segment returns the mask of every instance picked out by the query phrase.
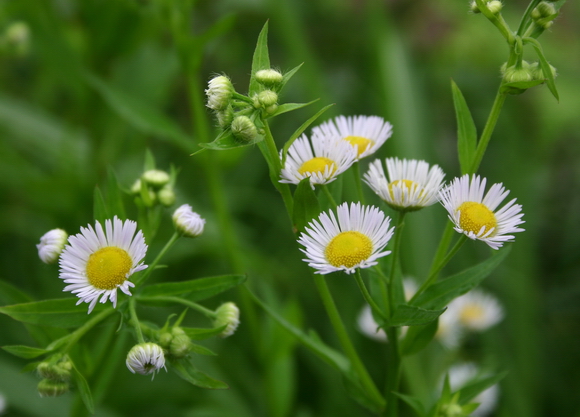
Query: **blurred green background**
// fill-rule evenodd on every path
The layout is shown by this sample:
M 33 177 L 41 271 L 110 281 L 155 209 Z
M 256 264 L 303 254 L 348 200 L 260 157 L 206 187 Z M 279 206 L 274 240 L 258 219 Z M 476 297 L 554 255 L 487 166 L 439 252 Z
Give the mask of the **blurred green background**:
M 209 111 L 192 118 L 208 79 L 215 73 L 228 73 L 239 92 L 246 92 L 257 35 L 268 18 L 271 64 L 284 71 L 305 63 L 281 96 L 282 102 L 304 102 L 320 98 L 313 106 L 275 118 L 271 126 L 279 147 L 306 118 L 328 103 L 336 103 L 319 121 L 338 115 L 380 115 L 394 124 L 394 134 L 377 155 L 422 159 L 441 165 L 449 180 L 459 174 L 456 150 L 456 128 L 449 79 L 459 84 L 481 132 L 500 81 L 499 68 L 509 52 L 499 33 L 483 16 L 470 14 L 467 2 L 455 0 L 318 1 L 233 0 L 178 2 L 192 13 L 170 13 L 170 0 L 1 0 L 0 7 L 0 277 L 39 299 L 64 297 L 57 267 L 44 265 L 38 259 L 35 245 L 46 231 L 60 226 L 72 234 L 93 220 L 93 194 L 96 185 L 106 189 L 108 167 L 112 167 L 122 185 L 128 188 L 141 173 L 146 148 L 152 151 L 161 170 L 173 164 L 181 169 L 177 184 L 178 204 L 188 203 L 208 221 L 205 235 L 194 241 L 180 241 L 165 260 L 169 267 L 154 279 L 181 280 L 233 272 L 247 272 L 249 285 L 296 322 L 316 329 L 329 344 L 338 346 L 297 247 L 281 200 L 268 180 L 267 167 L 256 147 L 188 156 L 216 134 Z M 526 233 L 518 234 L 509 258 L 483 285 L 499 297 L 507 312 L 505 320 L 464 353 L 469 358 L 481 358 L 509 375 L 501 382 L 501 394 L 495 417 L 580 416 L 577 394 L 580 390 L 580 261 L 580 140 L 580 5 L 568 1 L 552 28 L 540 38 L 547 58 L 558 71 L 559 104 L 544 85 L 508 99 L 479 172 L 492 183 L 502 181 L 523 206 Z M 230 339 L 207 342 L 220 356 L 195 358 L 201 368 L 231 384 L 228 391 L 205 391 L 163 372 L 153 380 L 127 372 L 123 360 L 133 341 L 126 334 L 121 348 L 105 352 L 114 376 L 98 396 L 97 416 L 356 416 L 371 415 L 346 396 L 338 374 L 260 315 L 261 333 L 251 336 L 242 308 L 242 326 Z M 0 350 L 0 393 L 7 399 L 9 416 L 64 416 L 71 407 L 83 416 L 71 393 L 56 399 L 38 399 L 35 375 L 19 373 L 27 362 Z M 443 207 L 433 207 L 412 215 L 404 241 L 404 272 L 423 279 L 446 220 Z M 353 328 L 362 302 L 353 280 L 339 276 L 328 281 L 364 360 L 378 379 L 384 362 L 384 345 L 366 339 Z M 21 324 L 0 315 L 0 344 L 35 344 Z M 220 22 L 208 42 L 191 42 L 187 56 L 178 53 L 172 24 L 186 26 L 196 37 L 215 27 Z M 485 258 L 487 251 L 480 242 L 469 242 L 448 270 L 452 272 Z M 429 380 L 430 359 L 443 355 L 431 349 L 410 361 L 418 379 Z M 504 5 L 504 18 L 514 29 L 528 3 L 513 0 Z M 168 209 L 160 233 L 150 246 L 155 254 L 173 232 Z M 155 109 L 169 120 L 155 120 L 119 103 L 119 97 L 128 97 L 138 108 Z M 234 233 L 226 235 L 218 228 L 221 202 L 228 208 Z M 20 38 L 9 30 L 17 22 L 24 22 L 29 35 Z M 239 295 L 235 290 L 207 303 L 212 308 Z M 160 325 L 175 310 L 149 313 Z M 380 203 L 367 189 L 367 202 Z M 400 415 L 413 415 L 404 407 Z M 98 346 L 100 333 L 92 336 Z M 535 59 L 531 48 L 526 58 Z

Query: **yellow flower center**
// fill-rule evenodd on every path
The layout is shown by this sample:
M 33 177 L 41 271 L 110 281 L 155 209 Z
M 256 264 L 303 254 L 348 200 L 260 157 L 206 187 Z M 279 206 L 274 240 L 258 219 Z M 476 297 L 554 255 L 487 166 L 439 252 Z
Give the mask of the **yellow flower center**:
M 90 255 L 87 263 L 86 270 L 89 283 L 95 288 L 103 290 L 110 290 L 114 289 L 125 281 L 127 275 L 130 271 L 132 266 L 132 259 L 126 251 L 117 247 L 110 246 L 102 248 Z
M 463 202 L 458 209 L 460 212 L 459 226 L 465 231 L 473 232 L 473 233 L 478 234 L 481 229 L 485 226 L 484 234 L 491 229 L 497 227 L 497 221 L 494 213 L 481 203 L 471 202 Z
M 302 165 L 298 170 L 299 174 L 312 173 L 319 173 L 323 174 L 327 166 L 329 166 L 331 175 L 336 171 L 336 167 L 335 163 L 331 159 L 324 157 L 315 157 L 303 163 Z
M 413 188 L 414 187 L 419 187 L 419 184 L 411 180 L 403 179 L 401 180 L 395 180 L 388 184 L 388 188 L 390 197 L 393 199 L 395 198 L 394 196 L 393 187 L 401 188 L 406 187 L 409 191 L 410 192 Z M 419 195 L 420 195 L 420 197 L 423 192 L 422 190 Z
M 351 268 L 364 260 L 368 259 L 372 253 L 373 246 L 369 237 L 357 231 L 347 231 L 339 234 L 332 239 L 325 250 L 325 257 L 332 266 L 337 267 L 345 266 Z
M 478 305 L 470 305 L 463 308 L 460 314 L 460 321 L 465 324 L 468 324 L 478 320 L 482 319 L 484 315 L 484 311 L 482 307 Z
M 356 136 L 348 136 L 343 139 L 347 141 L 352 145 L 357 145 L 358 147 L 358 156 L 360 157 L 361 154 L 369 148 L 369 146 L 373 145 L 374 141 L 370 139 L 364 137 Z

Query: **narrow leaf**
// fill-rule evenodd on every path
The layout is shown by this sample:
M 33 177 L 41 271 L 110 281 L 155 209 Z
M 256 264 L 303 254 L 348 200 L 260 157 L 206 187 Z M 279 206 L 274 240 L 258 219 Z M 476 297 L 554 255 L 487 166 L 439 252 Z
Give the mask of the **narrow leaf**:
M 393 316 L 388 324 L 391 326 L 414 326 L 427 324 L 438 318 L 446 309 L 434 310 L 428 310 L 410 305 L 401 304 L 397 306 Z
M 147 148 L 145 152 L 144 165 L 144 171 L 153 170 L 157 169 L 156 168 L 156 163 L 155 158 L 153 154 L 149 148 Z
M 463 387 L 460 391 L 459 404 L 463 405 L 468 403 L 474 399 L 475 397 L 488 388 L 494 385 L 504 378 L 507 374 L 507 372 L 501 372 L 501 373 L 483 378 L 472 382 Z
M 315 193 L 312 189 L 309 176 L 300 181 L 294 194 L 294 201 L 292 218 L 295 229 L 300 232 L 303 232 L 309 221 L 319 215 L 320 211 L 320 206 Z
M 539 59 L 540 65 L 543 73 L 546 78 L 546 83 L 550 91 L 557 101 L 559 101 L 559 95 L 556 87 L 553 73 L 551 68 L 543 52 L 541 45 L 537 40 L 530 38 L 524 38 L 524 43 L 531 43 L 534 48 Z
M 0 301 L 4 304 L 14 304 L 30 302 L 33 301 L 31 297 L 16 287 L 8 282 L 4 281 L 0 279 Z
M 407 404 L 420 416 L 425 416 L 427 412 L 425 404 L 423 404 L 423 402 L 417 398 L 412 396 L 403 394 L 396 392 L 393 394 L 400 398 Z
M 50 352 L 50 350 L 32 347 L 21 345 L 12 345 L 8 346 L 2 346 L 2 349 L 18 357 L 28 359 L 32 359 Z
M 113 214 L 118 216 L 120 219 L 125 220 L 126 218 L 126 213 L 122 197 L 120 186 L 113 168 L 110 165 L 108 168 L 108 182 L 107 199 L 108 205 Z
M 148 298 L 158 296 L 172 296 L 190 294 L 186 297 L 190 300 L 202 300 L 213 296 L 243 283 L 246 279 L 246 275 L 239 275 L 234 274 L 203 278 L 180 282 L 175 282 L 156 284 L 145 287 L 140 295 L 144 298 Z
M 285 103 L 281 105 L 279 105 L 274 113 L 268 115 L 267 118 L 270 118 L 285 113 L 302 108 L 314 103 L 320 99 L 316 99 L 307 103 Z
M 409 328 L 405 337 L 401 345 L 401 351 L 403 355 L 409 355 L 414 354 L 422 350 L 434 337 L 437 331 L 438 325 L 438 321 L 436 320 L 426 325 L 418 326 L 413 326 Z
M 211 350 L 201 345 L 192 343 L 191 346 L 191 350 L 193 353 L 210 356 L 215 356 L 218 355 Z
M 96 185 L 94 193 L 93 212 L 94 218 L 103 224 L 106 219 L 110 219 L 111 217 L 106 204 L 100 188 Z
M 268 22 L 266 22 L 259 35 L 253 57 L 252 66 L 252 74 L 249 86 L 249 96 L 252 97 L 260 91 L 262 87 L 257 81 L 254 76 L 257 71 L 270 68 L 270 63 L 267 43 L 268 31 Z
M 254 145 L 264 140 L 264 136 L 259 134 L 254 138 L 250 141 L 246 142 L 242 142 L 235 138 L 229 129 L 219 134 L 213 142 L 199 143 L 199 146 L 205 149 L 220 150 L 225 150 L 242 147 Z
M 187 359 L 179 361 L 174 361 L 170 363 L 171 366 L 178 376 L 190 383 L 196 386 L 209 389 L 226 389 L 230 387 L 227 384 L 221 381 L 215 379 L 200 371 Z
M 72 374 L 77 386 L 79 394 L 80 394 L 81 398 L 87 409 L 91 414 L 94 414 L 94 404 L 90 388 L 86 380 L 82 374 L 78 370 L 74 364 L 73 365 L 72 370 Z
M 457 135 L 459 160 L 462 174 L 469 173 L 470 167 L 475 154 L 477 143 L 477 131 L 472 116 L 465 100 L 459 88 L 453 80 L 451 82 L 453 99 L 457 123 Z
M 305 63 L 301 63 L 301 64 L 289 71 L 284 74 L 283 73 L 283 78 L 281 84 L 279 88 L 281 90 L 286 84 L 295 74 L 302 66 Z
M 209 329 L 203 328 L 194 328 L 180 327 L 190 339 L 195 340 L 202 340 L 219 334 L 228 326 L 223 326 Z

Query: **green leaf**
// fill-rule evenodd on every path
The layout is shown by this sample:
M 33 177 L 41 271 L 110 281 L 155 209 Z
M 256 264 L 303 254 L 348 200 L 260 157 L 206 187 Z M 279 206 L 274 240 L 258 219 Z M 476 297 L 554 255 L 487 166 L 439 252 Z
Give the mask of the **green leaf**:
M 462 405 L 466 404 L 473 400 L 475 397 L 488 388 L 494 385 L 504 378 L 507 374 L 507 372 L 501 372 L 501 373 L 494 375 L 482 378 L 471 382 L 459 390 L 460 393 L 459 402 Z
M 294 201 L 292 219 L 295 229 L 300 232 L 303 232 L 309 221 L 311 220 L 320 214 L 320 206 L 315 193 L 312 189 L 309 176 L 300 181 L 294 194 Z
M 193 365 L 189 359 L 185 359 L 183 360 L 170 362 L 171 367 L 174 369 L 178 376 L 196 386 L 209 389 L 227 389 L 230 387 L 225 383 L 215 379 L 200 371 Z
M 79 305 L 75 305 L 75 299 L 71 298 L 65 298 L 18 304 L 0 307 L 0 313 L 5 314 L 18 321 L 31 324 L 45 325 L 66 328 L 73 327 L 77 327 L 85 323 L 90 317 L 86 303 Z M 105 306 L 98 303 L 92 313 L 93 315 L 98 312 L 110 307 Z
M 226 275 L 196 279 L 187 281 L 156 284 L 145 287 L 141 293 L 139 298 L 153 298 L 156 296 L 166 296 L 187 295 L 187 299 L 195 301 L 206 299 L 243 283 L 246 279 L 245 275 L 232 274 Z
M 287 83 L 295 74 L 302 66 L 305 63 L 301 63 L 301 64 L 289 71 L 284 74 L 283 73 L 283 78 L 281 83 L 279 87 L 279 90 L 283 89 L 284 87 Z
M 259 35 L 253 57 L 252 64 L 251 77 L 249 87 L 249 97 L 252 97 L 259 92 L 262 88 L 255 78 L 254 75 L 257 71 L 270 68 L 270 63 L 267 43 L 268 31 L 268 22 L 266 22 Z
M 18 357 L 28 359 L 32 359 L 50 352 L 49 350 L 21 345 L 10 345 L 8 346 L 2 346 L 2 349 Z
M 86 73 L 85 78 L 89 85 L 93 87 L 116 113 L 135 128 L 143 133 L 153 135 L 170 141 L 181 149 L 190 150 L 192 145 L 192 140 L 180 127 L 158 109 L 151 107 L 144 102 L 121 91 L 92 74 Z
M 540 65 L 543 73 L 546 78 L 546 83 L 550 91 L 557 101 L 559 101 L 559 95 L 556 87 L 553 73 L 551 68 L 544 54 L 540 43 L 536 40 L 532 38 L 523 38 L 524 43 L 531 43 L 534 48 L 539 59 Z
M 434 310 L 428 310 L 410 305 L 401 304 L 397 306 L 393 316 L 388 324 L 391 326 L 414 326 L 427 324 L 438 318 L 446 309 Z
M 314 103 L 318 101 L 320 99 L 316 99 L 307 103 L 285 103 L 281 105 L 279 105 L 274 113 L 267 115 L 267 118 L 270 118 L 285 113 L 305 107 Z
M 285 144 L 283 148 L 282 155 L 282 164 L 286 163 L 285 162 L 287 153 L 289 148 L 292 144 L 313 122 L 317 119 L 328 109 L 335 104 L 329 104 L 321 109 L 314 115 L 305 122 L 291 135 L 289 139 Z
M 402 394 L 394 391 L 394 395 L 395 395 L 403 400 L 407 404 L 420 416 L 424 416 L 428 413 L 425 405 L 422 401 L 415 397 L 408 395 Z
M 108 168 L 108 181 L 107 200 L 108 206 L 113 214 L 118 216 L 120 219 L 124 220 L 127 218 L 121 191 L 120 186 L 113 168 L 110 165 Z
M 494 252 L 491 257 L 477 265 L 445 279 L 434 284 L 429 287 L 414 300 L 412 304 L 416 306 L 434 310 L 442 308 L 455 298 L 466 293 L 476 286 L 496 268 L 505 258 L 511 250 L 511 245 Z
M 468 174 L 474 157 L 477 145 L 477 131 L 472 116 L 465 100 L 459 88 L 453 80 L 451 82 L 453 99 L 457 123 L 457 135 L 459 160 L 462 174 Z
M 24 303 L 32 301 L 32 298 L 27 294 L 8 282 L 4 281 L 0 279 L 0 301 L 4 304 L 13 304 Z
M 264 140 L 264 136 L 258 133 L 255 138 L 250 141 L 246 142 L 242 142 L 238 140 L 234 137 L 229 129 L 220 133 L 213 142 L 199 143 L 199 146 L 205 149 L 220 150 L 225 150 L 242 147 L 254 145 Z
M 220 334 L 227 326 L 225 325 L 220 327 L 207 329 L 205 328 L 194 328 L 180 327 L 190 339 L 195 340 L 201 340 Z
M 144 165 L 144 171 L 153 170 L 157 169 L 156 168 L 156 163 L 155 158 L 153 154 L 149 148 L 147 148 L 145 152 Z
M 193 353 L 210 356 L 216 356 L 218 355 L 211 350 L 201 345 L 192 343 L 191 346 L 191 350 Z
M 102 224 L 104 224 L 105 220 L 111 218 L 108 208 L 106 204 L 100 188 L 96 185 L 94 193 L 94 200 L 93 205 L 94 203 L 93 211 L 94 219 L 99 221 Z
M 72 371 L 72 375 L 76 383 L 80 396 L 88 411 L 92 414 L 94 414 L 94 404 L 90 388 L 86 380 L 82 374 L 81 374 L 73 363 Z
M 403 355 L 409 355 L 417 353 L 423 349 L 433 338 L 437 332 L 438 324 L 438 320 L 435 320 L 426 325 L 418 326 L 413 326 L 409 328 L 401 344 L 401 351 Z

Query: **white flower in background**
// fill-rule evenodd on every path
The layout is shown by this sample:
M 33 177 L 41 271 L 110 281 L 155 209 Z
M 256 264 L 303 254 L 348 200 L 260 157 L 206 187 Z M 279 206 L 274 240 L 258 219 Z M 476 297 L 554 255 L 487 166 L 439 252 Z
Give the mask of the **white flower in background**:
M 440 167 L 436 165 L 429 167 L 428 162 L 416 160 L 403 160 L 396 158 L 386 158 L 388 180 L 385 174 L 381 161 L 377 159 L 369 165 L 369 169 L 364 176 L 365 181 L 378 196 L 394 209 L 412 211 L 434 204 L 438 201 L 438 194 L 443 184 L 444 174 Z
M 356 153 L 352 146 L 342 140 L 333 137 L 321 139 L 321 138 L 309 140 L 304 134 L 293 142 L 288 151 L 284 165 L 281 171 L 280 183 L 288 183 L 297 184 L 302 180 L 309 177 L 312 187 L 316 184 L 326 184 L 335 180 L 337 176 L 347 170 L 354 162 L 356 157 Z
M 341 270 L 349 274 L 354 273 L 356 268 L 367 268 L 377 264 L 378 258 L 388 255 L 391 251 L 383 251 L 393 234 L 394 228 L 389 229 L 391 219 L 376 207 L 370 206 L 363 206 L 359 203 L 351 203 L 350 208 L 346 202 L 337 207 L 338 221 L 332 211 L 321 213 L 317 220 L 311 221 L 297 241 L 306 248 L 300 249 L 308 256 L 304 260 L 311 267 L 318 270 L 314 273 L 325 274 Z
M 2 415 L 6 410 L 7 403 L 6 399 L 2 393 L 0 393 L 0 415 Z
M 63 229 L 53 229 L 43 235 L 40 239 L 40 243 L 36 245 L 37 247 L 39 257 L 44 263 L 49 264 L 56 262 L 56 261 L 65 247 L 68 235 Z
M 231 302 L 226 302 L 216 309 L 216 317 L 213 324 L 215 329 L 221 327 L 225 325 L 225 329 L 218 335 L 223 338 L 233 335 L 240 323 L 239 316 L 240 318 L 240 312 L 238 308 L 235 303 Z
M 504 243 L 513 241 L 514 237 L 511 233 L 525 231 L 517 226 L 523 223 L 521 210 L 522 206 L 515 203 L 516 199 L 511 200 L 499 210 L 495 211 L 509 193 L 501 184 L 494 184 L 484 197 L 486 180 L 474 175 L 471 179 L 467 174 L 459 178 L 455 178 L 451 184 L 440 191 L 440 199 L 442 204 L 448 212 L 450 220 L 455 224 L 454 228 L 457 232 L 462 233 L 474 240 L 482 240 L 493 249 L 499 249 Z
M 449 308 L 439 316 L 438 326 L 435 338 L 440 342 L 442 346 L 448 349 L 454 349 L 458 347 L 463 333 L 463 329 L 458 319 L 457 314 L 450 308 Z
M 475 289 L 453 300 L 449 305 L 447 313 L 455 315 L 459 324 L 465 328 L 472 331 L 483 331 L 493 326 L 503 319 L 503 309 L 495 297 L 480 290 Z
M 142 344 L 135 345 L 129 352 L 126 359 L 126 365 L 131 372 L 145 375 L 153 373 L 153 377 L 161 368 L 165 368 L 165 358 L 163 350 L 160 346 L 154 343 L 140 343 Z
M 192 206 L 185 204 L 176 209 L 172 217 L 174 225 L 178 233 L 186 237 L 196 237 L 201 235 L 204 231 L 205 221 L 198 213 L 192 211 Z
M 334 137 L 339 137 L 358 149 L 356 159 L 361 159 L 372 154 L 378 150 L 392 134 L 392 125 L 380 117 L 376 116 L 338 116 L 332 121 L 326 122 L 312 129 L 312 136 L 325 138 Z
M 464 387 L 476 377 L 478 372 L 477 367 L 472 363 L 463 363 L 451 367 L 448 372 L 450 385 L 452 390 L 456 391 Z M 496 407 L 499 395 L 499 386 L 496 384 L 483 391 L 474 398 L 471 402 L 480 404 L 477 409 L 470 414 L 472 417 L 483 417 L 489 415 Z
M 108 300 L 112 301 L 114 307 L 116 307 L 118 288 L 126 294 L 131 295 L 129 288 L 135 285 L 127 279 L 133 274 L 148 267 L 142 261 L 145 256 L 147 248 L 142 231 L 135 233 L 137 225 L 134 221 L 128 220 L 123 222 L 115 216 L 113 220 L 105 220 L 105 231 L 97 220 L 94 230 L 90 224 L 87 228 L 81 227 L 81 233 L 70 237 L 66 246 L 60 257 L 60 277 L 67 285 L 63 291 L 70 291 L 79 298 L 77 305 L 83 302 L 90 303 L 88 313 L 92 311 L 101 296 L 100 302 L 104 303 Z

